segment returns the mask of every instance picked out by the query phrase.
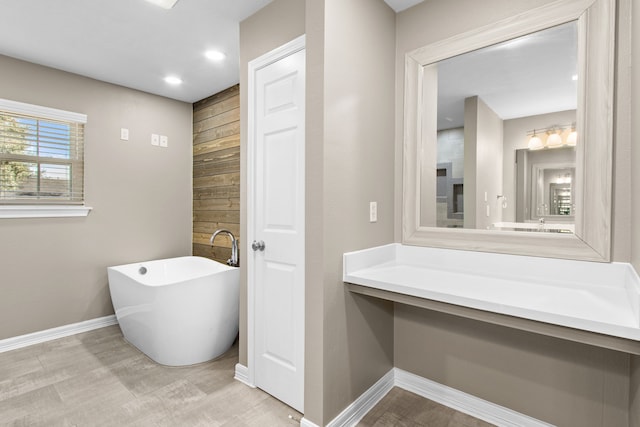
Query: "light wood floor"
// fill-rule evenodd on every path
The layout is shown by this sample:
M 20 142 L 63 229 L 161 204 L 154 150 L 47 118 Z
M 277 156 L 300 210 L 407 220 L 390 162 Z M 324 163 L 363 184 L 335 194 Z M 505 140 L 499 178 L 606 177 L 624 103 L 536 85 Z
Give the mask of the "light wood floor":
M 466 427 L 489 427 L 493 425 L 427 399 L 402 389 L 394 387 L 361 421 L 357 426 L 366 427 Z
M 282 427 L 299 425 L 301 414 L 260 390 L 251 388 L 233 379 L 235 365 L 238 360 L 237 344 L 217 360 L 189 367 L 172 368 L 156 364 L 124 340 L 118 326 L 112 326 L 0 354 L 0 426 L 175 426 L 240 427 L 245 426 Z M 395 387 L 361 421 L 360 426 L 484 427 L 488 424 Z
M 156 364 L 123 339 L 118 326 L 112 326 L 0 354 L 0 425 L 23 426 L 270 426 L 284 426 L 299 425 L 300 414 L 260 390 L 251 388 L 233 379 L 234 367 L 238 360 L 237 344 L 218 360 L 189 367 L 171 368 Z

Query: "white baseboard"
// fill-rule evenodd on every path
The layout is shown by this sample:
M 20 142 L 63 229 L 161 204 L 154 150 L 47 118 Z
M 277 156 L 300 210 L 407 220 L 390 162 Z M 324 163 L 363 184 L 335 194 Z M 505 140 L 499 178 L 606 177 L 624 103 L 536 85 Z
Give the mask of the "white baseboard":
M 318 425 L 310 421 L 303 417 L 300 422 L 300 426 L 303 427 L 319 427 Z
M 397 368 L 393 368 L 336 417 L 325 426 L 330 427 L 350 427 L 354 426 L 395 386 L 414 393 L 451 408 L 500 427 L 553 427 L 552 425 L 468 394 Z M 301 427 L 319 427 L 303 417 L 300 424 Z
M 250 387 L 255 388 L 255 385 L 251 384 L 249 380 L 248 369 L 246 366 L 242 365 L 238 362 L 235 366 L 235 370 L 234 379 L 235 379 L 249 386 Z
M 460 391 L 397 368 L 393 368 L 325 426 L 328 427 L 353 427 L 395 386 L 474 417 L 496 425 L 500 427 L 554 427 L 553 425 Z M 248 368 L 240 364 L 236 364 L 235 371 L 235 379 L 253 387 L 248 380 Z M 300 422 L 300 427 L 319 427 L 318 425 L 303 417 Z
M 49 329 L 32 333 L 0 340 L 0 353 L 25 347 L 61 338 L 80 333 L 85 332 L 104 327 L 114 325 L 118 323 L 115 315 L 111 315 L 103 317 Z
M 350 405 L 346 408 L 335 418 L 327 424 L 327 427 L 331 427 L 354 426 L 394 387 L 394 370 L 392 369 L 359 397 Z
M 479 398 L 397 368 L 394 368 L 394 382 L 396 386 L 456 410 L 501 427 L 553 427 L 552 425 Z

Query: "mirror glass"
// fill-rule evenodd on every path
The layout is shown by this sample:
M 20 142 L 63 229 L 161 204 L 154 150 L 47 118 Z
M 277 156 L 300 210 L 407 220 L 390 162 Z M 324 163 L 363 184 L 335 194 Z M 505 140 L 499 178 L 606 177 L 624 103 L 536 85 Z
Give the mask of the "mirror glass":
M 578 26 L 574 21 L 430 64 L 425 65 L 424 74 L 433 82 L 423 96 L 437 98 L 437 123 L 423 125 L 428 132 L 436 132 L 436 147 L 423 146 L 420 175 L 420 226 L 432 227 L 524 231 L 542 231 L 570 233 L 574 231 L 575 203 L 572 193 L 576 180 L 576 121 L 578 73 Z
M 493 23 L 429 43 L 405 54 L 404 69 L 402 188 L 402 244 L 556 258 L 608 262 L 611 255 L 611 232 L 615 66 L 614 47 L 616 30 L 615 0 L 565 0 L 549 3 Z M 469 87 L 478 80 L 485 83 Z
M 520 149 L 516 150 L 515 178 L 515 224 L 504 221 L 499 227 L 504 230 L 517 230 L 518 228 L 533 231 L 541 230 L 571 233 L 574 232 L 575 210 L 576 153 L 575 147 L 565 147 L 552 150 L 538 150 Z

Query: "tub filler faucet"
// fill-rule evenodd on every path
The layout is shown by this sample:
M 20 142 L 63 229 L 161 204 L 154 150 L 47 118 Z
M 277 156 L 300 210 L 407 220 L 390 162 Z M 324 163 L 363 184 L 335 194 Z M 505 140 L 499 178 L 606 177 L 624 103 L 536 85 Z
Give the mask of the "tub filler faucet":
M 238 256 L 238 248 L 237 241 L 235 237 L 232 232 L 226 229 L 218 229 L 211 235 L 210 242 L 211 246 L 213 246 L 214 240 L 219 233 L 225 233 L 229 235 L 231 239 L 232 243 L 232 249 L 231 258 L 227 260 L 227 264 L 234 267 L 239 267 Z

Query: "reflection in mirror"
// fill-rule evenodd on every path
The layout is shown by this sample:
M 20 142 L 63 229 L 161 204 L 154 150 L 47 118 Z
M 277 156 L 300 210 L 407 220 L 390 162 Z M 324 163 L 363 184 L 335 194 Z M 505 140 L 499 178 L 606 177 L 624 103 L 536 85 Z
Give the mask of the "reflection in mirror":
M 515 224 L 504 222 L 495 226 L 504 230 L 522 228 L 526 228 L 525 223 L 536 223 L 538 227 L 531 227 L 527 229 L 564 232 L 574 232 L 575 204 L 574 189 L 576 173 L 576 151 L 574 147 L 566 147 L 550 150 L 538 150 L 520 149 L 516 150 L 516 169 Z
M 421 176 L 420 226 L 508 230 L 551 230 L 572 231 L 575 212 L 571 189 L 575 182 L 575 148 L 561 148 L 575 145 L 575 130 L 577 99 L 577 25 L 574 21 L 424 66 L 426 78 L 437 80 L 437 122 L 424 127 L 437 133 L 436 153 L 425 156 L 437 162 L 422 161 Z M 529 166 L 528 170 L 519 171 L 518 154 Z M 568 175 L 569 183 L 559 182 L 552 177 L 559 174 Z M 526 191 L 517 178 L 528 181 Z

